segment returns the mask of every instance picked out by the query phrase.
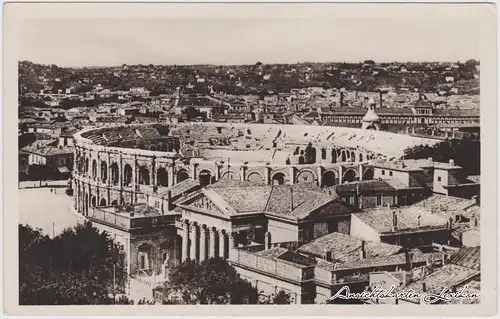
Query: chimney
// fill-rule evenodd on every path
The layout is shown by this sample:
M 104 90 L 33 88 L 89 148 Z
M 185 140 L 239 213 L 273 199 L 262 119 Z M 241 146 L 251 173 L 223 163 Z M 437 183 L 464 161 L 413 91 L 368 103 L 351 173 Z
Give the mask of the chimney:
M 451 166 L 455 166 L 455 163 L 453 159 L 450 159 L 449 162 L 450 167 Z
M 447 255 L 444 251 L 442 254 L 442 266 L 444 266 L 446 264 L 447 260 Z
M 379 104 L 382 109 L 383 105 L 383 92 L 380 90 L 379 92 L 380 104 Z
M 339 103 L 340 107 L 343 107 L 344 96 L 344 92 L 342 91 L 340 91 L 340 99 Z
M 395 211 L 393 211 L 392 214 L 393 218 L 393 222 L 392 231 L 396 231 L 398 226 L 397 215 Z
M 426 283 L 424 282 L 422 282 L 422 292 L 427 292 L 426 285 Z
M 361 245 L 360 254 L 359 259 L 364 259 L 366 258 L 365 241 L 366 240 L 362 240 Z
M 452 230 L 453 228 L 453 218 L 449 218 L 449 229 Z
M 421 226 L 421 215 L 418 215 L 417 220 L 417 228 L 418 230 Z
M 327 250 L 325 247 L 323 256 L 324 260 L 331 262 L 333 262 L 333 252 L 328 250 L 328 248 Z
M 270 232 L 266 232 L 264 235 L 265 244 L 263 245 L 265 246 L 264 249 L 266 250 L 271 248 L 271 234 Z

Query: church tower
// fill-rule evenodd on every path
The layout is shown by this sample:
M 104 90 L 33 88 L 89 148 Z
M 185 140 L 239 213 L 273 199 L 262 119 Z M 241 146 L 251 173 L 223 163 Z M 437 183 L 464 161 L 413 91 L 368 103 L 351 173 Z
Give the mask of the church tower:
M 362 121 L 362 129 L 366 129 L 379 130 L 381 129 L 381 124 L 380 117 L 376 114 L 375 109 L 375 104 L 376 104 L 372 97 L 368 102 L 368 108 L 367 112 L 363 118 Z

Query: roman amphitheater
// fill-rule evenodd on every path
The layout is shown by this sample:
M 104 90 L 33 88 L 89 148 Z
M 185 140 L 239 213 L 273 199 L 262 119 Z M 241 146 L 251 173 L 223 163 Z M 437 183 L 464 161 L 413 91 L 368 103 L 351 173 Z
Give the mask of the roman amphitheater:
M 132 125 L 83 130 L 75 134 L 75 166 L 73 171 L 74 207 L 86 216 L 90 207 L 141 203 L 145 197 L 163 193 L 171 187 L 187 179 L 197 180 L 203 186 L 224 178 L 244 181 L 262 185 L 314 183 L 322 187 L 328 187 L 340 183 L 373 178 L 373 171 L 370 167 L 370 162 L 376 160 L 393 160 L 402 157 L 407 148 L 422 144 L 432 145 L 438 141 L 380 131 L 337 127 L 288 125 L 203 123 L 183 123 L 174 125 Z

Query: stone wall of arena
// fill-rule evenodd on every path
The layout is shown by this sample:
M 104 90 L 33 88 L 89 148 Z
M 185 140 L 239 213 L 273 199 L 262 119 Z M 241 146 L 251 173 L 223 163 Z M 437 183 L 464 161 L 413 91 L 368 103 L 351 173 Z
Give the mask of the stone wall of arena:
M 373 172 L 369 164 L 371 160 L 387 158 L 393 154 L 385 154 L 367 150 L 365 147 L 355 147 L 335 144 L 335 140 L 327 141 L 315 140 L 311 142 L 316 149 L 316 164 L 281 164 L 245 161 L 228 163 L 221 160 L 208 160 L 200 158 L 184 158 L 179 153 L 105 146 L 83 137 L 82 133 L 88 133 L 94 130 L 87 130 L 75 134 L 75 163 L 73 171 L 74 207 L 80 213 L 88 215 L 89 207 L 147 202 L 147 196 L 152 196 L 188 178 L 198 180 L 203 184 L 213 183 L 221 178 L 237 179 L 243 181 L 249 180 L 264 185 L 280 184 L 313 183 L 323 187 L 345 182 L 373 178 Z M 262 130 L 262 127 L 254 128 L 263 124 L 244 124 L 255 131 Z M 321 135 L 330 136 L 341 133 L 335 132 L 322 132 Z M 349 129 L 363 137 L 363 130 Z M 318 130 L 318 127 L 303 126 L 305 130 Z M 335 128 L 329 127 L 324 130 L 340 129 L 343 133 L 347 128 Z M 250 159 L 252 151 L 242 150 Z M 114 128 L 101 128 L 93 131 L 109 130 Z M 300 130 L 301 126 L 293 126 L 293 130 Z M 384 132 L 369 132 L 378 136 Z M 393 137 L 391 132 L 391 138 L 401 139 L 401 136 Z M 303 138 L 307 145 L 307 137 Z M 427 144 L 423 140 L 421 144 Z

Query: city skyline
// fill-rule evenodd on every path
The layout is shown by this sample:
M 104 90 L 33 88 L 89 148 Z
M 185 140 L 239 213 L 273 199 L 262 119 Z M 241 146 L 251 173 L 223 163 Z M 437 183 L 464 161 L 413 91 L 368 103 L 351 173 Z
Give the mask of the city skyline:
M 381 62 L 453 62 L 479 58 L 479 23 L 475 20 L 445 18 L 447 23 L 443 23 L 443 19 L 427 19 L 424 24 L 421 19 L 404 19 L 383 20 L 374 18 L 361 24 L 355 19 L 148 19 L 78 19 L 66 24 L 60 20 L 28 20 L 22 26 L 19 38 L 19 59 L 45 64 L 56 64 L 63 67 L 110 67 L 124 64 L 187 65 L 205 64 L 228 65 L 255 64 L 256 62 L 290 64 L 300 62 L 360 62 L 366 60 Z

